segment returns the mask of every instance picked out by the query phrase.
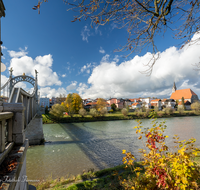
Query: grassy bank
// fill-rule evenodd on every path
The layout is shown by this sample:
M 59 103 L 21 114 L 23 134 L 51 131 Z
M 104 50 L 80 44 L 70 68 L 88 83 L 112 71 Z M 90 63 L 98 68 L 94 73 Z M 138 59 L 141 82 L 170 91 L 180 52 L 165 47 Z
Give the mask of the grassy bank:
M 82 189 L 80 190 L 89 189 L 94 189 L 92 188 L 99 189 L 123 189 L 123 188 L 120 183 L 119 178 L 122 179 L 127 179 L 128 176 L 134 177 L 134 174 L 132 173 L 130 167 L 125 169 L 125 165 L 121 165 L 115 167 L 102 170 L 94 172 L 95 171 L 89 171 L 79 175 L 68 178 L 61 178 L 53 180 L 52 179 L 48 179 L 37 184 L 37 190 L 52 189 L 57 189 L 61 190 L 64 189 L 73 190 Z M 139 163 L 135 163 L 135 166 L 140 167 L 142 167 Z
M 74 114 L 73 117 L 67 116 L 62 117 L 64 118 L 57 118 L 52 115 L 48 114 L 41 115 L 43 116 L 43 124 L 58 123 L 66 123 L 85 122 L 104 121 L 124 120 L 140 119 L 149 118 L 149 114 L 145 112 L 129 112 L 127 116 L 124 116 L 119 110 L 118 112 L 110 113 L 106 114 L 105 116 L 101 116 L 93 117 L 90 115 L 89 114 L 84 117 L 82 117 L 78 114 Z M 173 112 L 175 113 L 168 114 L 162 111 L 159 111 L 157 114 L 157 118 L 164 118 L 175 117 L 194 116 L 199 116 L 200 114 L 199 112 L 189 111 L 185 111 L 181 113 L 177 111 Z
M 54 179 L 54 180 L 50 178 L 44 181 L 40 181 L 36 186 L 38 190 L 42 190 L 46 189 L 53 190 L 65 190 L 63 189 L 70 190 L 84 190 L 93 189 L 97 190 L 108 189 L 110 190 L 119 189 L 123 190 L 124 188 L 122 183 L 121 182 L 128 179 L 129 178 L 133 178 L 135 177 L 135 173 L 131 171 L 130 167 L 126 168 L 125 169 L 125 165 L 122 165 L 102 170 L 95 172 L 91 170 L 82 174 L 68 178 L 64 178 L 64 177 L 58 179 Z M 135 162 L 135 167 L 139 167 L 142 168 L 141 174 L 142 173 L 144 173 L 144 169 L 140 162 Z M 198 155 L 195 160 L 195 163 L 196 161 L 199 166 L 200 164 L 200 155 Z

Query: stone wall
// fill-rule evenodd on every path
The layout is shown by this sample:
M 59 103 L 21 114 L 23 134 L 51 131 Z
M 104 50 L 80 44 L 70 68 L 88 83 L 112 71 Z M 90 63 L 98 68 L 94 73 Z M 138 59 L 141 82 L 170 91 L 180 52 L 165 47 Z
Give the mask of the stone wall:
M 29 139 L 29 144 L 32 145 L 37 145 L 41 144 L 44 140 L 43 128 L 42 117 L 43 116 L 38 116 L 34 117 L 28 125 L 26 129 L 25 128 L 25 133 L 26 139 Z

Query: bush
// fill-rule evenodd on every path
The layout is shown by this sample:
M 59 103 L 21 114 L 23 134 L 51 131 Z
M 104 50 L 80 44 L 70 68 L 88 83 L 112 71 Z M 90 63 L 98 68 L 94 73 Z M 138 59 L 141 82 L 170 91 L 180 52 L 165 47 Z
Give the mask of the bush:
M 158 106 L 154 106 L 154 111 L 156 112 L 160 111 L 159 110 Z
M 98 114 L 97 110 L 95 108 L 91 108 L 93 109 L 90 109 L 90 115 L 92 115 L 92 117 L 96 117 Z
M 113 113 L 113 109 L 112 109 L 107 112 L 112 113 Z
M 178 107 L 178 110 L 179 114 L 183 114 L 184 112 L 184 108 L 182 107 Z
M 125 108 L 124 107 L 121 111 L 121 113 L 125 116 L 129 115 L 128 114 L 128 110 Z
M 54 104 L 51 109 L 50 112 L 50 114 L 54 115 L 54 116 L 59 118 L 63 117 L 63 112 L 65 111 L 63 106 L 59 104 Z
M 195 111 L 195 113 L 198 113 L 200 109 L 200 102 L 198 101 L 191 104 L 191 109 Z
M 102 107 L 99 111 L 102 116 L 105 116 L 103 115 L 107 114 L 107 108 L 105 106 L 103 109 Z
M 166 108 L 162 111 L 164 111 L 166 115 L 170 115 L 174 113 L 174 110 L 171 108 Z M 183 109 L 183 111 L 184 111 L 184 110 Z
M 141 172 L 142 168 L 134 166 L 135 156 L 123 149 L 122 153 L 126 155 L 123 159 L 124 165 L 125 163 L 127 168 L 129 165 L 136 176 L 128 179 L 121 182 L 122 186 L 126 189 L 171 189 L 175 190 L 192 189 L 198 189 L 197 181 L 200 176 L 200 172 L 199 167 L 194 161 L 195 156 L 200 152 L 200 149 L 195 148 L 194 144 L 196 140 L 192 138 L 188 141 L 178 141 L 179 137 L 176 135 L 173 137 L 175 144 L 176 151 L 170 152 L 167 145 L 165 145 L 165 139 L 169 137 L 162 134 L 166 128 L 165 122 L 161 122 L 159 125 L 155 118 L 152 123 L 152 128 L 148 128 L 142 131 L 141 123 L 143 122 L 138 121 L 138 125 L 136 127 L 136 133 L 140 135 L 138 139 L 146 138 L 146 144 L 145 149 L 140 149 L 140 152 L 144 161 L 141 162 L 145 169 L 144 173 Z M 148 150 L 145 150 L 147 146 Z
M 83 118 L 86 114 L 87 116 L 87 111 L 83 108 L 82 107 L 79 111 L 79 116 L 80 114 Z

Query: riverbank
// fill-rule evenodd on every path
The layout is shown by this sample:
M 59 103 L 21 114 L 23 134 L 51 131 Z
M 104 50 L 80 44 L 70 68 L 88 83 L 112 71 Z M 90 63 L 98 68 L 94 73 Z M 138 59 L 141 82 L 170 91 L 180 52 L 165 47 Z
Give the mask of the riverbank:
M 102 170 L 95 172 L 91 170 L 82 174 L 68 178 L 61 178 L 53 180 L 52 179 L 48 179 L 44 181 L 39 181 L 41 182 L 36 185 L 37 190 L 42 190 L 46 189 L 51 190 L 56 189 L 63 190 L 61 189 L 73 190 L 77 190 L 81 189 L 82 190 L 93 189 L 93 188 L 97 190 L 106 189 L 125 189 L 122 184 L 123 184 L 122 181 L 129 179 L 127 178 L 132 178 L 136 177 L 135 173 L 132 172 L 130 167 L 125 168 L 125 165 L 121 165 L 115 167 Z M 141 173 L 144 173 L 144 167 L 139 163 L 141 162 L 135 162 L 133 167 L 138 167 L 142 168 Z M 200 155 L 196 156 L 195 162 L 199 165 L 200 165 Z
M 53 180 L 52 179 L 48 179 L 44 181 L 42 181 L 36 185 L 37 190 L 42 190 L 46 189 L 50 190 L 57 189 L 61 190 L 62 189 L 74 190 L 81 189 L 81 190 L 88 189 L 95 187 L 95 189 L 123 189 L 119 182 L 119 177 L 122 179 L 127 179 L 128 176 L 134 177 L 133 173 L 132 173 L 130 168 L 125 169 L 125 165 L 121 165 L 115 167 L 102 170 L 94 172 L 95 171 L 91 170 L 82 174 L 68 178 L 61 178 Z M 141 167 L 143 166 L 139 163 L 135 163 L 136 168 L 137 167 Z
M 64 118 L 57 118 L 49 114 L 44 114 L 42 115 L 43 119 L 43 124 L 62 123 L 71 123 L 86 122 L 105 121 L 125 120 L 140 119 L 149 119 L 149 113 L 145 112 L 129 112 L 127 116 L 125 116 L 120 112 L 117 112 L 113 113 L 109 113 L 104 116 L 101 116 L 93 117 L 90 115 L 89 114 L 84 117 L 82 117 L 78 114 L 74 114 L 73 117 L 67 116 L 62 117 Z M 177 111 L 176 111 L 172 113 L 167 113 L 163 111 L 159 111 L 157 114 L 157 118 L 165 118 L 176 117 L 195 116 L 199 116 L 200 114 L 200 112 L 189 111 L 185 111 L 181 113 Z

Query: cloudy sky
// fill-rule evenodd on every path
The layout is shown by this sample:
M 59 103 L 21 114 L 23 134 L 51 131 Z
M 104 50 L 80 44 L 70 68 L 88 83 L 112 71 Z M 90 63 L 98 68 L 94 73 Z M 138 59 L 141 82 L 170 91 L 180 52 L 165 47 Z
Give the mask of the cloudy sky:
M 160 52 L 160 56 L 156 63 L 150 76 L 147 76 L 142 72 L 148 69 L 146 65 L 152 57 L 152 53 L 144 50 L 139 54 L 133 54 L 126 58 L 123 57 L 130 52 L 113 52 L 122 45 L 125 45 L 128 35 L 125 29 L 117 29 L 115 25 L 110 22 L 108 25 L 91 28 L 90 21 L 71 22 L 74 18 L 75 13 L 71 11 L 67 11 L 67 7 L 62 0 L 50 1 L 42 5 L 40 15 L 31 8 L 37 4 L 37 0 L 28 1 L 26 0 L 4 0 L 4 4 L 6 9 L 6 17 L 1 19 L 1 38 L 3 42 L 2 50 L 3 54 L 2 61 L 7 67 L 6 71 L 2 72 L 2 86 L 8 80 L 9 74 L 9 68 L 12 67 L 14 76 L 24 74 L 35 77 L 35 68 L 38 72 L 39 93 L 41 97 L 56 97 L 60 95 L 76 92 L 80 94 L 82 98 L 95 98 L 100 97 L 104 98 L 117 97 L 131 98 L 142 97 L 149 97 L 170 98 L 173 82 L 175 81 L 178 89 L 190 88 L 200 96 L 200 71 L 196 70 L 195 64 L 200 63 L 200 43 L 185 46 L 180 50 L 181 41 L 174 40 L 169 30 L 165 36 L 158 36 L 156 39 L 157 46 Z M 18 85 L 29 92 L 32 87 L 27 83 L 22 83 Z M 200 34 L 196 34 L 193 39 L 200 37 Z

